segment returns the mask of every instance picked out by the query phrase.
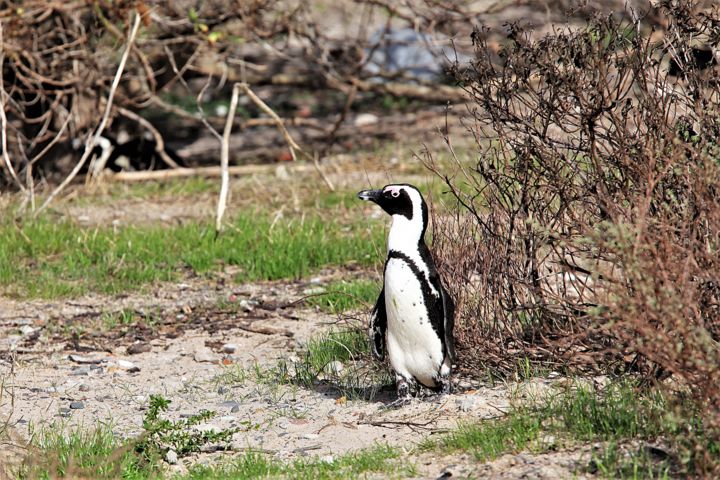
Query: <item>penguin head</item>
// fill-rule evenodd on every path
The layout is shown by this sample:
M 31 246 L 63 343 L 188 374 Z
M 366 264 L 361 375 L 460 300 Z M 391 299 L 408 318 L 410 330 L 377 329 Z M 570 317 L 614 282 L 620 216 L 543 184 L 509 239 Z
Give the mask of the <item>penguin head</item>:
M 419 190 L 414 186 L 407 184 L 391 184 L 377 190 L 366 190 L 362 191 L 357 194 L 358 198 L 362 200 L 371 201 L 377 204 L 387 213 L 392 216 L 402 216 L 406 218 L 410 221 L 421 221 L 423 226 L 427 224 L 427 207 L 423 198 Z

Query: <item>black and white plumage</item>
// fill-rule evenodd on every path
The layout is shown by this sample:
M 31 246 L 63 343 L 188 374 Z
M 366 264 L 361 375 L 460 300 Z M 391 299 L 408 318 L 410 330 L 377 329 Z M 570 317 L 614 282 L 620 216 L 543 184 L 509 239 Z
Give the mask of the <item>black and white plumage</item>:
M 396 376 L 397 391 L 400 398 L 406 398 L 418 383 L 436 391 L 448 392 L 450 387 L 449 377 L 455 357 L 453 336 L 454 316 L 454 303 L 442 283 L 424 238 L 428 223 L 428 211 L 426 203 L 418 189 L 408 184 L 388 185 L 379 190 L 367 190 L 357 193 L 360 199 L 375 202 L 393 218 L 388 238 L 388 256 L 385 264 L 383 288 L 371 315 L 370 332 L 373 355 L 382 360 L 387 356 Z

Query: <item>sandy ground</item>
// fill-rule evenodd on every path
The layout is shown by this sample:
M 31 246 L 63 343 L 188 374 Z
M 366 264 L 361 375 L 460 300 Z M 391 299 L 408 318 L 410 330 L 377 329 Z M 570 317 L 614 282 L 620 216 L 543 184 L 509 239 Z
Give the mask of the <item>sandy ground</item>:
M 227 286 L 215 280 L 197 279 L 186 283 L 160 286 L 149 293 L 122 297 L 89 296 L 69 301 L 14 301 L 0 298 L 0 372 L 4 385 L 0 414 L 20 442 L 47 424 L 59 423 L 67 427 L 91 427 L 101 422 L 109 424 L 117 435 L 127 437 L 139 434 L 150 394 L 160 394 L 172 401 L 167 417 L 177 419 L 210 409 L 218 414 L 200 428 L 215 429 L 238 427 L 242 430 L 233 436 L 229 451 L 197 453 L 182 459 L 169 469 L 181 471 L 194 462 L 208 462 L 254 447 L 282 458 L 335 455 L 383 442 L 409 449 L 427 437 L 456 427 L 459 422 L 501 416 L 518 392 L 518 385 L 486 385 L 456 377 L 455 393 L 442 397 L 419 398 L 403 408 L 387 409 L 387 404 L 395 398 L 391 389 L 382 390 L 371 400 L 346 398 L 331 384 L 321 382 L 311 388 L 261 381 L 251 373 L 232 379 L 229 375 L 241 369 L 250 373 L 256 365 L 266 368 L 276 364 L 279 359 L 294 359 L 311 336 L 338 326 L 338 318 L 304 307 L 286 307 L 310 288 L 321 286 L 337 273 L 330 272 L 303 282 Z M 480 463 L 467 455 L 437 458 L 427 453 L 415 459 L 420 478 L 437 478 L 449 472 L 456 478 L 571 478 L 582 452 L 556 452 L 551 455 L 506 455 L 489 464 Z M 101 333 L 94 330 L 73 334 L 82 323 L 92 325 L 106 311 L 154 312 L 155 326 L 116 326 Z M 246 308 L 227 309 L 233 302 Z

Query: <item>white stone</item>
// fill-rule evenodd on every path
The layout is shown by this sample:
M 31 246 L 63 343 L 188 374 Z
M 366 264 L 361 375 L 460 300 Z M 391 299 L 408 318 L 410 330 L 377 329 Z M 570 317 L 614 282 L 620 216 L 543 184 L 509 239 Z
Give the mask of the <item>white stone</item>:
M 378 123 L 379 118 L 375 115 L 370 113 L 360 113 L 355 119 L 353 124 L 357 127 L 361 127 L 371 125 Z
M 168 463 L 172 465 L 176 464 L 178 461 L 178 457 L 177 453 L 173 450 L 169 450 L 166 454 L 165 458 L 167 462 Z

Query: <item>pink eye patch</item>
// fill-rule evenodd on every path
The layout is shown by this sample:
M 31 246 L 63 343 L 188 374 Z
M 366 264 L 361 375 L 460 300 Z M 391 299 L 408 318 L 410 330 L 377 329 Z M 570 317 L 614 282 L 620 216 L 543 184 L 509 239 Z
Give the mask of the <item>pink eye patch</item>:
M 393 198 L 398 198 L 401 192 L 401 187 L 395 186 L 389 186 L 385 188 L 384 193 L 390 192 Z

